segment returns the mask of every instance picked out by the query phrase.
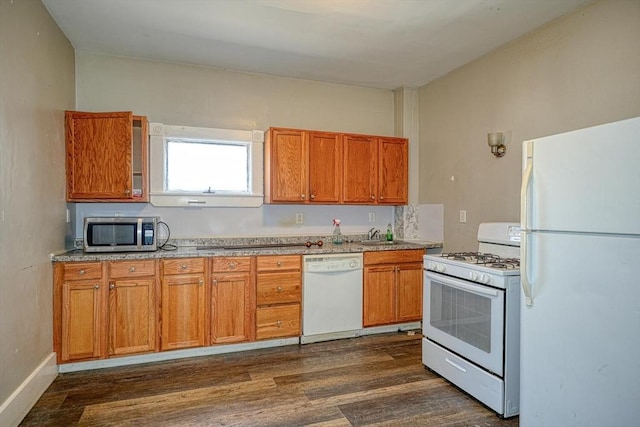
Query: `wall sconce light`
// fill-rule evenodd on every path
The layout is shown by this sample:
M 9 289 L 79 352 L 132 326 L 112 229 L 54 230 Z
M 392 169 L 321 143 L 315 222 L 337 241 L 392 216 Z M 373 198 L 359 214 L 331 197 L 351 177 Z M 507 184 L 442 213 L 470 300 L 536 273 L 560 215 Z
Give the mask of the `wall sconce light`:
M 504 156 L 506 152 L 506 147 L 504 144 L 504 134 L 501 132 L 493 132 L 488 134 L 488 144 L 491 148 L 491 152 L 494 156 L 499 158 Z

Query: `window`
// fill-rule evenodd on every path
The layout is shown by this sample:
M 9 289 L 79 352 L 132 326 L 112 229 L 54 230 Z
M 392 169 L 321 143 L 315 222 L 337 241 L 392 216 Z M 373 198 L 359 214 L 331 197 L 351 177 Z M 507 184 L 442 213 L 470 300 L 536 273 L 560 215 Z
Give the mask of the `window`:
M 151 189 L 150 193 L 151 203 L 158 206 L 261 206 L 263 197 L 263 135 L 262 131 L 250 131 L 174 126 L 150 124 L 151 152 Z

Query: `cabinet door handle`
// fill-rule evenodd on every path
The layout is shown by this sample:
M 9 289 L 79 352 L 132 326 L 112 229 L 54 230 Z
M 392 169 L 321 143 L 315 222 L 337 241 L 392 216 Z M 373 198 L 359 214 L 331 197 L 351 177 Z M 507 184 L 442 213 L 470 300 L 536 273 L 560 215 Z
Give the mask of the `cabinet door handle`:
M 304 200 L 306 199 L 306 194 L 302 193 L 301 195 L 301 199 Z
M 99 289 L 100 286 L 97 284 L 95 286 L 94 284 L 94 289 L 97 289 L 95 290 Z
M 379 199 L 382 200 L 385 198 L 382 196 L 380 196 Z
M 131 191 L 129 190 L 131 189 L 125 189 L 124 193 L 127 195 L 129 195 Z
M 204 280 L 203 279 L 199 279 L 199 285 L 203 285 L 204 284 Z
M 110 282 L 109 285 L 109 289 L 115 289 L 116 287 L 116 286 L 114 282 Z
M 371 200 L 375 200 L 375 195 L 373 194 L 371 194 Z
M 315 195 L 313 194 L 311 194 L 310 197 L 311 200 L 315 199 Z
M 212 281 L 212 283 L 214 286 L 217 285 L 218 281 L 217 283 L 217 279 L 214 278 Z

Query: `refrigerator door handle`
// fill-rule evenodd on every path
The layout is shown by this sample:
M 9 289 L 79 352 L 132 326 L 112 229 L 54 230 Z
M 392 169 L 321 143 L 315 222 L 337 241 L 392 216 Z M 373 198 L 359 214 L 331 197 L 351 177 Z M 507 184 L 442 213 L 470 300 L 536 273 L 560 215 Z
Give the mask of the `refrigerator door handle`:
M 533 306 L 533 297 L 531 289 L 531 284 L 528 279 L 527 265 L 528 265 L 527 253 L 528 243 L 528 237 L 527 239 L 528 232 L 523 230 L 521 234 L 521 282 L 525 300 L 525 304 L 528 306 Z
M 527 255 L 528 249 L 528 241 L 527 236 L 529 232 L 528 223 L 529 205 L 528 201 L 529 189 L 532 180 L 533 166 L 533 145 L 531 140 L 524 143 L 523 151 L 525 158 L 525 169 L 522 182 L 521 191 L 521 259 L 522 263 L 521 268 L 521 282 L 525 299 L 525 303 L 528 307 L 533 305 L 533 298 L 531 288 L 531 284 L 528 279 L 528 259 Z

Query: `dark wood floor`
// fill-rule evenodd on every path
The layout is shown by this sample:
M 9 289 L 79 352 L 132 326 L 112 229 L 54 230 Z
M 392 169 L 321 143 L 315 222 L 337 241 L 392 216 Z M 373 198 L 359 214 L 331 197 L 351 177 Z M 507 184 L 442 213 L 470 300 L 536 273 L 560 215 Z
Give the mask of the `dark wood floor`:
M 22 422 L 23 426 L 123 425 L 184 426 L 372 426 L 518 426 L 518 417 L 502 420 L 485 407 L 435 374 L 425 370 L 421 362 L 420 334 L 396 333 L 297 346 L 292 346 L 134 366 L 61 374 L 49 388 Z

